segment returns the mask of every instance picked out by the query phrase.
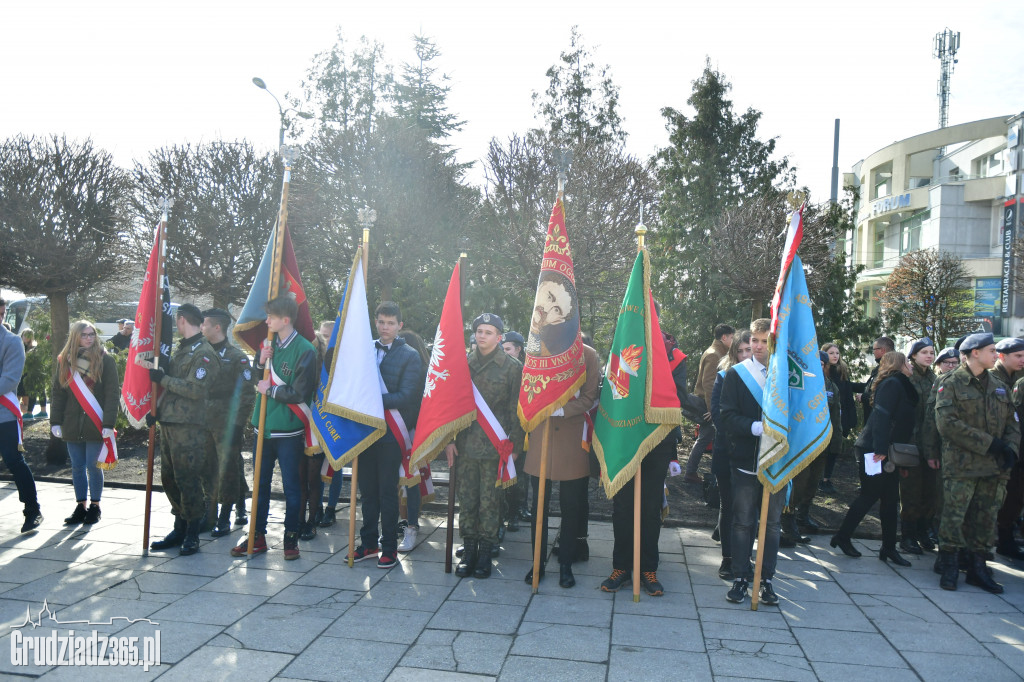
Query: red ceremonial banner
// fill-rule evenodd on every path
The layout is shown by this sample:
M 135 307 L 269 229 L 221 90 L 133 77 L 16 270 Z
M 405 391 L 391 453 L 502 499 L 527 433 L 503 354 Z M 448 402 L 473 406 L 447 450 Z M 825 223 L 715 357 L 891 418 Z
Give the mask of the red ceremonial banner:
M 579 310 L 571 251 L 566 231 L 563 203 L 559 195 L 552 210 L 545 242 L 537 290 L 526 347 L 526 356 L 517 413 L 527 434 L 571 399 L 587 379 L 581 335 Z

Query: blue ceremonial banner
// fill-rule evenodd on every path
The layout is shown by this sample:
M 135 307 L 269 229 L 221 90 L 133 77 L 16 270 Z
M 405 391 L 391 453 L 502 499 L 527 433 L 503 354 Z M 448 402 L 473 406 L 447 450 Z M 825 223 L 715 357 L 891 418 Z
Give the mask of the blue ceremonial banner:
M 357 249 L 352 269 L 340 302 L 334 327 L 327 349 L 318 387 L 311 408 L 313 430 L 325 453 L 325 475 L 341 469 L 384 434 L 386 428 L 376 353 L 370 326 L 365 284 L 361 260 L 361 249 Z M 326 472 L 328 464 L 333 471 Z
M 758 465 L 758 478 L 773 493 L 779 491 L 797 474 L 826 449 L 832 433 L 814 321 L 801 260 L 796 252 L 802 233 L 802 212 L 794 213 L 779 283 L 773 303 L 773 331 L 768 343 L 774 343 L 769 363 L 763 401 L 763 429 Z

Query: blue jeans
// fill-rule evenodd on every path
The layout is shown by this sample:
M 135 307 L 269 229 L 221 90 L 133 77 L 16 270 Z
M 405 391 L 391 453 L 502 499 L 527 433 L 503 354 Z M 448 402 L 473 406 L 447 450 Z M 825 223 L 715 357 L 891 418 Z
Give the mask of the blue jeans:
M 422 495 L 418 484 L 417 485 L 406 487 L 407 505 L 407 520 L 410 526 L 415 528 L 419 527 L 418 521 L 421 504 Z
M 335 509 L 339 500 L 343 482 L 345 477 L 340 470 L 334 473 L 331 479 L 331 483 L 328 490 L 328 500 L 326 506 L 327 509 Z M 322 501 L 324 489 L 326 486 L 321 480 L 320 491 L 320 496 Z
M 256 534 L 265 534 L 270 503 L 271 485 L 275 461 L 279 462 L 286 505 L 284 528 L 285 533 L 298 532 L 301 509 L 301 493 L 299 485 L 299 461 L 304 456 L 304 446 L 303 435 L 264 439 L 259 486 L 259 497 L 256 514 Z
M 756 475 L 747 474 L 733 468 L 731 476 L 733 499 L 732 556 L 732 567 L 735 578 L 742 578 L 751 581 L 753 577 L 753 569 L 750 560 L 758 529 L 757 521 L 762 499 L 762 486 Z M 769 496 L 765 545 L 758 550 L 763 552 L 762 569 L 762 579 L 772 579 L 775 573 L 780 536 L 782 510 L 785 504 L 786 488 Z
M 104 481 L 103 470 L 97 466 L 97 458 L 104 443 L 88 441 L 86 442 L 66 442 L 67 449 L 72 463 L 72 477 L 75 494 L 77 502 L 84 502 L 87 498 L 87 486 L 88 488 L 88 499 L 95 503 L 100 502 Z
M 34 511 L 39 509 L 36 487 L 32 473 L 22 453 L 18 449 L 18 427 L 16 421 L 0 422 L 0 454 L 4 463 L 11 473 L 15 482 L 19 495 L 19 499 L 24 506 L 26 511 Z

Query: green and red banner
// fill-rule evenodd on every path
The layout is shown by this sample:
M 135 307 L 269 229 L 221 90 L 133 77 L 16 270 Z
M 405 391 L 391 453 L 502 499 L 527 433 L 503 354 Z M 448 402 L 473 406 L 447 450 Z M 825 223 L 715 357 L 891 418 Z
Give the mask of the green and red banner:
M 594 450 L 601 464 L 601 479 L 609 499 L 634 476 L 643 458 L 682 422 L 680 403 L 675 388 L 666 348 L 650 291 L 649 259 L 646 250 L 641 250 L 637 257 L 622 304 L 610 353 L 598 408 L 594 420 Z

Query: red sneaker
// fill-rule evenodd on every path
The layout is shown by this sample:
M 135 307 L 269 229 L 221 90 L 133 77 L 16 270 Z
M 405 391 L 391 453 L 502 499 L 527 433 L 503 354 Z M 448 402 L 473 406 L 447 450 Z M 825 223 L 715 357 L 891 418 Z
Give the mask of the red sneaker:
M 284 548 L 283 552 L 285 560 L 295 560 L 300 557 L 300 553 L 298 545 L 298 532 L 291 532 L 289 533 L 285 533 L 284 540 Z
M 397 552 L 382 552 L 376 566 L 381 569 L 389 569 L 397 564 Z
M 238 545 L 231 549 L 231 555 L 235 557 L 242 557 L 247 555 L 248 547 L 248 537 L 244 536 L 240 541 Z M 268 549 L 265 538 L 265 534 L 258 534 L 253 544 L 253 555 L 267 552 Z
M 379 553 L 379 548 L 367 548 L 360 546 L 355 549 L 353 557 L 353 562 L 355 563 L 369 559 L 377 558 Z

